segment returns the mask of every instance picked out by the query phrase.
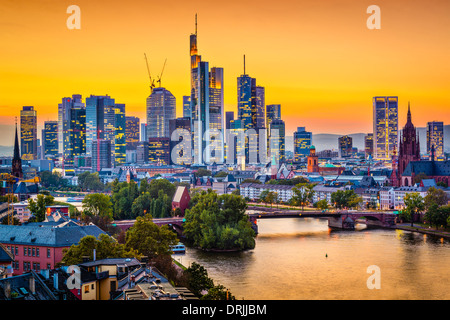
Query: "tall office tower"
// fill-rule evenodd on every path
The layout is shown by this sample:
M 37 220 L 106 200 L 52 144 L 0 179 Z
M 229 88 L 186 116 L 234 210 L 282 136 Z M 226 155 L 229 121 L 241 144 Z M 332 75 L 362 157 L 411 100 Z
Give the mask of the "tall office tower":
M 275 159 L 276 163 L 281 163 L 285 162 L 285 121 L 278 119 L 271 121 L 270 128 L 270 141 L 269 143 L 270 159 Z
M 252 86 L 253 78 L 245 74 L 245 69 L 244 74 L 237 78 L 237 93 L 238 109 L 238 113 L 237 118 L 241 120 L 243 125 L 244 129 L 248 129 L 252 128 Z
M 202 61 L 197 49 L 197 18 L 196 16 L 195 33 L 190 35 L 191 79 L 190 112 L 191 111 L 191 129 L 193 136 L 193 148 L 194 164 L 200 164 L 218 162 L 223 162 L 223 116 L 223 68 L 213 68 L 209 72 L 209 62 Z
M 11 173 L 13 176 L 20 179 L 23 178 L 23 174 L 21 158 L 19 148 L 19 142 L 17 128 L 17 122 L 16 120 L 15 129 L 15 137 L 13 155 Z
M 352 138 L 346 135 L 338 138 L 338 144 L 340 157 L 350 157 L 352 154 L 353 143 Z
M 374 153 L 374 160 L 390 161 L 394 151 L 398 149 L 398 97 L 373 97 L 373 119 Z
M 82 96 L 78 94 L 75 94 L 71 97 L 67 97 L 63 98 L 61 103 L 58 106 L 58 153 L 64 154 L 64 142 L 67 141 L 67 135 L 65 138 L 64 134 L 68 135 L 68 130 L 70 119 L 70 109 L 75 108 L 80 109 L 86 107 L 82 101 Z
M 434 160 L 445 160 L 444 149 L 444 126 L 443 122 L 436 121 L 432 121 L 427 123 L 427 152 L 430 156 L 431 160 L 432 151 L 432 147 L 434 147 Z
M 191 118 L 190 100 L 190 96 L 183 96 L 183 118 Z
M 256 79 L 252 78 L 252 106 L 251 110 L 252 116 L 252 122 L 253 128 L 258 129 L 265 128 L 265 88 L 261 86 L 256 86 Z
M 158 88 L 154 88 L 151 94 L 147 99 L 146 108 L 147 106 L 147 138 L 169 138 L 169 121 L 176 118 L 176 100 L 172 93 L 164 88 L 160 87 Z
M 147 140 L 147 124 L 145 123 L 141 123 L 140 128 L 140 142 L 148 141 Z
M 140 140 L 139 134 L 140 126 L 140 120 L 138 117 L 128 116 L 124 119 L 126 119 L 126 149 L 129 150 L 136 150 L 136 148 Z
M 373 157 L 373 133 L 368 133 L 365 137 L 364 143 L 365 149 L 365 156 L 366 160 L 369 156 L 372 157 Z
M 169 124 L 170 138 L 170 164 L 185 165 L 192 164 L 192 158 L 191 123 L 189 117 L 183 117 L 170 120 Z
M 148 145 L 148 160 L 151 162 L 155 162 L 159 165 L 170 165 L 170 138 L 161 137 L 159 138 L 149 138 Z
M 114 108 L 115 115 L 114 124 L 115 128 L 114 135 L 114 162 L 115 166 L 123 165 L 126 161 L 126 125 L 125 108 L 125 104 L 115 104 L 115 110 Z
M 33 106 L 24 106 L 20 113 L 20 124 L 21 134 L 21 152 L 23 160 L 33 160 L 37 159 L 37 113 Z
M 312 144 L 312 132 L 310 132 L 306 131 L 305 127 L 298 127 L 296 132 L 294 132 L 294 161 L 298 162 L 303 158 L 308 156 L 310 152 L 310 148 Z
M 271 105 L 267 105 L 266 108 L 266 127 L 269 128 L 272 121 L 277 119 L 281 119 L 281 105 L 277 104 L 273 104 Z
M 74 105 L 67 110 L 66 111 L 66 116 L 67 121 L 64 122 L 64 128 L 63 135 L 64 139 L 63 146 L 64 164 L 73 165 L 75 157 L 79 156 L 86 153 L 86 110 L 84 106 Z
M 112 168 L 111 149 L 112 149 L 111 140 L 97 139 L 92 141 L 91 147 L 92 159 L 92 172 L 98 172 L 105 168 Z
M 225 129 L 230 129 L 231 120 L 232 122 L 234 119 L 234 112 L 232 111 L 227 111 L 225 117 Z
M 43 158 L 52 157 L 58 155 L 58 147 L 59 149 L 58 140 L 58 121 L 44 121 L 44 128 L 42 131 L 42 152 Z
M 149 145 L 148 141 L 140 141 L 136 149 L 136 162 L 139 164 L 143 164 L 148 162 L 149 158 Z
M 115 105 L 115 100 L 107 95 L 105 96 L 98 96 L 92 95 L 86 99 L 86 153 L 91 156 L 93 140 L 104 139 L 114 141 L 114 137 Z M 113 152 L 114 148 L 112 148 Z

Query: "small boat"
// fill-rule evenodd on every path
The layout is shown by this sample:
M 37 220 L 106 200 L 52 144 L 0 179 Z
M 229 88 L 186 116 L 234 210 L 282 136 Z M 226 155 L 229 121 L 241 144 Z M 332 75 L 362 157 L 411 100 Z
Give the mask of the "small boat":
M 184 245 L 180 242 L 176 245 L 175 246 L 171 246 L 171 249 L 174 254 L 184 254 L 186 250 Z

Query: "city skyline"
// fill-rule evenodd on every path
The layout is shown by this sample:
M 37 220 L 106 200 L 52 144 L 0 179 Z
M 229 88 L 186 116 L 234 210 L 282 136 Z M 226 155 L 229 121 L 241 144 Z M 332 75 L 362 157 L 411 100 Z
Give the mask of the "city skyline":
M 33 106 L 38 112 L 38 128 L 42 128 L 44 121 L 57 120 L 57 106 L 63 97 L 79 94 L 83 96 L 108 94 L 127 105 L 127 115 L 145 119 L 145 100 L 148 95 L 148 76 L 142 52 L 147 52 L 151 71 L 154 76 L 160 73 L 165 59 L 167 63 L 161 85 L 172 92 L 176 98 L 177 118 L 182 115 L 182 97 L 189 94 L 189 79 L 187 38 L 194 28 L 194 15 L 198 13 L 199 48 L 212 67 L 219 66 L 224 68 L 224 112 L 237 110 L 236 91 L 236 80 L 242 73 L 242 54 L 247 56 L 247 71 L 265 88 L 266 104 L 281 104 L 286 125 L 286 131 L 289 136 L 300 126 L 307 126 L 311 132 L 347 134 L 371 132 L 372 116 L 372 96 L 399 96 L 399 115 L 406 114 L 408 100 L 415 106 L 416 126 L 425 127 L 428 122 L 437 120 L 449 123 L 449 113 L 445 111 L 450 102 L 445 92 L 449 82 L 446 71 L 449 67 L 443 62 L 450 49 L 441 39 L 446 37 L 448 21 L 441 19 L 450 5 L 443 1 L 435 1 L 425 7 L 400 1 L 392 5 L 385 1 L 377 1 L 381 9 L 382 25 L 381 30 L 369 30 L 366 26 L 368 2 L 356 4 L 346 1 L 339 4 L 325 4 L 282 2 L 278 9 L 256 8 L 248 3 L 238 4 L 232 1 L 223 6 L 223 10 L 212 18 L 209 13 L 214 9 L 200 1 L 190 5 L 174 1 L 169 5 L 151 4 L 160 14 L 153 21 L 140 12 L 150 5 L 136 0 L 125 11 L 117 1 L 102 5 L 79 1 L 82 25 L 80 30 L 68 30 L 65 23 L 68 16 L 64 4 L 49 4 L 48 12 L 32 3 L 23 7 L 10 3 L 5 7 L 2 32 L 5 39 L 2 50 L 3 61 L 8 61 L 1 72 L 2 85 L 0 126 L 10 125 L 23 106 Z M 177 7 L 172 25 L 161 27 L 164 32 L 155 32 L 153 26 L 167 15 L 172 7 Z M 106 23 L 108 18 L 120 22 L 119 15 L 133 16 L 133 23 Z M 14 130 L 10 130 L 0 145 L 12 145 Z M 242 23 L 239 18 L 254 10 L 254 18 Z M 273 15 L 275 23 L 266 26 L 263 21 Z M 381 45 L 392 45 L 388 55 L 381 49 Z M 153 35 L 151 41 L 144 36 L 146 32 Z M 34 25 L 35 17 L 40 17 L 40 23 Z

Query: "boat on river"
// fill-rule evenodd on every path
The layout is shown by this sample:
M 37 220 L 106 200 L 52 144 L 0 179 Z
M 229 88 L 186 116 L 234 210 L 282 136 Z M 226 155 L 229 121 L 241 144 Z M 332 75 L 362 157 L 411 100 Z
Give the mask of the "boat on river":
M 180 241 L 177 245 L 173 246 L 171 246 L 171 249 L 174 254 L 184 254 L 186 251 L 186 247 L 185 249 L 184 243 L 183 245 Z

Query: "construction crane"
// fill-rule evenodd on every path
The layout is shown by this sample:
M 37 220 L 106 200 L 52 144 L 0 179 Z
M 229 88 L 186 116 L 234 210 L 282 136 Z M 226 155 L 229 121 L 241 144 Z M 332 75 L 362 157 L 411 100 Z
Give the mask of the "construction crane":
M 159 83 L 159 87 L 161 87 L 161 80 L 164 70 L 166 64 L 167 58 L 166 58 L 160 75 L 158 78 L 157 82 Z
M 150 93 L 152 93 L 153 89 L 155 86 L 154 80 L 152 79 L 149 67 L 147 58 L 146 53 L 144 53 L 145 61 L 146 61 L 147 69 L 150 81 Z
M 23 182 L 26 183 L 38 183 L 40 182 L 40 178 L 36 176 L 30 179 L 21 180 L 20 181 L 18 177 L 13 176 L 12 174 L 6 173 L 0 173 L 0 180 L 2 183 L 2 187 L 7 190 L 6 196 L 7 194 L 7 207 L 8 225 L 12 225 L 13 223 L 13 219 L 14 211 L 13 207 L 14 199 L 13 201 L 14 196 L 13 192 L 14 184 Z

